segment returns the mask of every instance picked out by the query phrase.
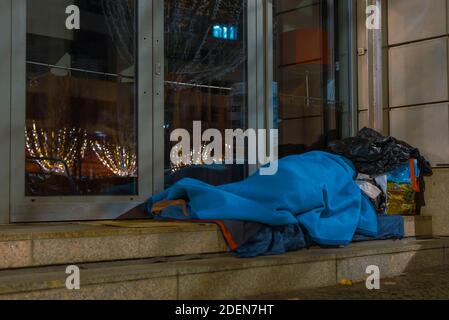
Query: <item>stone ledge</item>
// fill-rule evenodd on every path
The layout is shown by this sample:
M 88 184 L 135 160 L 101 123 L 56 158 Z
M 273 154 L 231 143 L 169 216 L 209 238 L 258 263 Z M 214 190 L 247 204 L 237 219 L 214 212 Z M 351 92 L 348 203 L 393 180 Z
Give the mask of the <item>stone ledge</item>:
M 410 251 L 417 251 L 429 249 L 440 249 L 449 247 L 449 238 L 431 239 L 425 239 L 407 238 L 402 240 L 369 241 L 365 242 L 355 243 L 342 250 L 343 249 L 329 249 L 326 251 L 335 253 L 338 259 L 369 256 L 385 254 L 398 253 Z
M 0 271 L 0 298 L 5 299 L 50 299 L 221 299 L 232 299 L 264 294 L 274 294 L 302 289 L 336 285 L 343 276 L 355 281 L 362 280 L 368 264 L 377 264 L 381 269 L 382 278 L 394 276 L 411 270 L 423 269 L 446 264 L 445 253 L 449 248 L 449 239 L 419 240 L 408 239 L 403 241 L 383 241 L 354 244 L 347 248 L 337 249 L 316 249 L 306 250 L 281 256 L 263 257 L 252 259 L 238 259 L 229 255 L 219 256 L 207 256 L 202 259 L 186 261 L 169 261 L 158 263 L 152 260 L 126 261 L 80 265 L 81 271 L 82 287 L 81 291 L 69 291 L 65 289 L 65 268 L 59 267 Z M 155 289 L 159 284 L 161 292 L 148 290 L 147 286 Z
M 229 250 L 218 227 L 213 224 L 201 224 L 169 222 L 155 222 L 150 220 L 145 221 L 73 223 L 69 224 L 20 225 L 0 226 L 0 270 L 5 269 L 59 265 L 138 259 L 144 259 L 156 257 L 216 253 L 228 252 Z M 385 241 L 383 248 L 371 242 L 351 246 L 344 251 L 336 250 L 326 250 L 327 254 L 336 254 L 338 259 L 360 255 L 371 255 L 383 253 L 400 252 L 436 248 L 440 246 L 441 242 L 433 240 L 417 242 L 413 240 L 395 241 Z M 321 257 L 322 249 L 310 249 L 307 254 L 316 257 Z M 275 259 L 289 259 L 287 255 Z M 301 259 L 306 259 L 307 255 L 303 254 Z
M 155 257 L 213 253 L 229 251 L 218 226 L 210 224 L 171 223 L 147 221 L 143 222 L 125 222 L 121 228 L 117 222 L 35 225 L 0 226 L 0 269 L 6 269 L 95 262 L 152 258 Z
M 0 225 L 0 241 L 16 241 L 50 239 L 79 238 L 88 237 L 98 237 L 128 235 L 157 234 L 183 232 L 213 231 L 218 230 L 217 226 L 212 224 L 173 222 L 157 222 L 150 220 L 146 221 L 125 221 L 123 222 L 109 221 L 102 222 L 68 223 L 63 224 L 59 223 L 47 224 L 26 224 Z

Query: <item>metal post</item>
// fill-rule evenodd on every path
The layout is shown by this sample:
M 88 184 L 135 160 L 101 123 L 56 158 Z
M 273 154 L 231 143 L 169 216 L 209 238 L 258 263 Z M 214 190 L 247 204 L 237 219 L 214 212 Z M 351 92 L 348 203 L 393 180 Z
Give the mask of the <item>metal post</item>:
M 153 75 L 153 130 L 152 134 L 153 144 L 153 193 L 157 193 L 163 191 L 165 183 L 164 179 L 165 143 L 164 133 L 165 119 L 164 112 L 165 114 L 165 92 L 164 80 L 165 74 L 164 39 L 164 0 L 155 0 L 153 4 L 153 59 L 152 63 L 158 69 Z
M 383 120 L 383 87 L 382 48 L 382 29 L 367 29 L 368 57 L 368 73 L 369 95 L 369 126 L 374 129 L 382 133 L 384 129 Z M 367 7 L 370 5 L 374 5 L 378 7 L 380 12 L 382 12 L 382 7 L 381 0 L 367 0 Z M 380 15 L 378 19 L 382 19 Z

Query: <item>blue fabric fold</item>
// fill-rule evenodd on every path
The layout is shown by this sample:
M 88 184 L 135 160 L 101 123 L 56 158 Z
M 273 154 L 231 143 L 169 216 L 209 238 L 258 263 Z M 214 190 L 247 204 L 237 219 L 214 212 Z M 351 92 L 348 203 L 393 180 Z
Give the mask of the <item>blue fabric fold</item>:
M 257 234 L 252 237 L 245 243 L 236 250 L 235 255 L 242 258 L 247 258 L 256 257 L 262 255 L 278 255 L 293 251 L 297 251 L 306 248 L 312 244 L 304 233 L 299 224 L 294 225 L 290 225 L 282 227 L 274 227 L 264 226 Z
M 402 216 L 396 215 L 379 215 L 377 219 L 378 219 L 378 231 L 376 236 L 369 236 L 357 233 L 354 238 L 354 241 L 364 241 L 377 240 L 396 239 L 400 239 L 404 238 L 405 231 L 404 228 L 404 220 Z
M 235 251 L 235 255 L 241 258 L 247 258 L 256 257 L 262 255 L 278 255 L 293 251 L 297 251 L 314 245 L 313 241 L 304 232 L 299 224 L 297 225 L 291 225 L 284 227 L 274 227 L 264 226 L 253 236 Z M 394 239 L 402 239 L 404 236 L 404 221 L 402 216 L 396 216 L 380 215 L 377 217 L 378 223 L 378 232 L 377 236 L 371 236 L 356 234 L 353 240 L 355 242 Z
M 261 176 L 259 172 L 240 182 L 216 187 L 197 180 L 183 179 L 170 188 L 151 199 L 150 203 L 166 200 L 184 199 L 188 202 L 190 215 L 188 219 L 195 220 L 234 220 L 260 223 L 270 227 L 282 227 L 300 225 L 313 243 L 325 246 L 346 245 L 351 242 L 356 234 L 368 237 L 376 237 L 378 232 L 377 213 L 355 182 L 356 170 L 350 161 L 343 157 L 323 152 L 311 152 L 302 155 L 292 156 L 279 160 L 277 174 L 270 176 Z M 169 219 L 187 219 L 181 215 L 180 211 L 168 208 L 162 212 L 161 217 Z M 303 245 L 293 240 L 291 247 Z

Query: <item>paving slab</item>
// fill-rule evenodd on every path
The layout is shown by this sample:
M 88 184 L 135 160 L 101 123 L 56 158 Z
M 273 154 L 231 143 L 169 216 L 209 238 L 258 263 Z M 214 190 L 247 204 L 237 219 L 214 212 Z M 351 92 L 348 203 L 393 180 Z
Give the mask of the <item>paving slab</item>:
M 365 282 L 357 283 L 351 286 L 343 286 L 339 285 L 330 287 L 312 289 L 286 293 L 279 295 L 258 295 L 251 298 L 261 300 L 389 300 L 449 300 L 449 268 L 445 267 L 439 267 L 437 268 L 425 269 L 414 272 L 406 273 L 396 277 L 385 279 L 381 281 L 379 290 L 367 290 Z

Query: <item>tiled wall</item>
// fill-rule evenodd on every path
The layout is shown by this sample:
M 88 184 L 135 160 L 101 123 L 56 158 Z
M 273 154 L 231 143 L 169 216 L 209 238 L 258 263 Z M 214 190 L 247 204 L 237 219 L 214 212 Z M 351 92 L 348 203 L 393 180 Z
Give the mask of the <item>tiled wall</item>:
M 389 66 L 388 70 L 390 121 L 390 133 L 402 139 L 406 139 L 413 145 L 418 146 L 435 167 L 449 164 L 449 89 L 448 66 L 449 54 L 448 50 L 449 40 L 447 10 L 449 0 L 433 0 L 429 1 L 415 0 L 388 0 L 387 4 L 388 16 L 388 54 Z
M 419 148 L 425 157 L 430 160 L 435 169 L 435 176 L 428 181 L 429 186 L 426 197 L 428 204 L 424 213 L 434 215 L 434 234 L 449 236 L 449 194 L 445 194 L 448 190 L 449 180 L 441 178 L 447 176 L 448 170 L 442 168 L 449 165 L 449 29 L 448 18 L 449 0 L 386 0 L 388 21 L 388 79 L 389 87 L 388 104 L 390 119 L 389 128 L 391 135 L 404 140 Z

